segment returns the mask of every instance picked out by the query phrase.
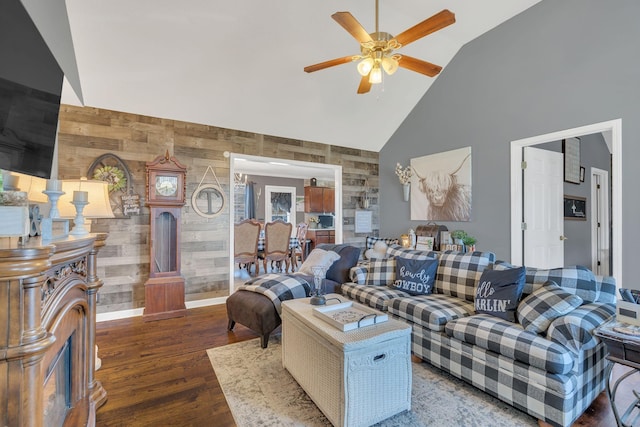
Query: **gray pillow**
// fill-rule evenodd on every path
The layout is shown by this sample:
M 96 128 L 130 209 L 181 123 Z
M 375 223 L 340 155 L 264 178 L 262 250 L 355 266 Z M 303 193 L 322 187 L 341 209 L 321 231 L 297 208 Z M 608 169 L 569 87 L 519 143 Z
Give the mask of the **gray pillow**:
M 545 332 L 553 320 L 567 314 L 583 304 L 582 298 L 563 289 L 553 281 L 547 281 L 543 285 L 528 296 L 524 298 L 518 307 L 517 312 L 518 320 L 525 330 L 538 334 Z
M 515 316 L 519 301 L 524 287 L 525 277 L 525 267 L 521 267 L 505 270 L 484 270 L 476 287 L 475 303 L 475 309 L 476 313 L 483 313 L 492 315 L 507 320 L 511 322 L 515 322 Z
M 346 246 L 332 249 L 340 255 L 340 259 L 334 262 L 326 273 L 326 278 L 341 284 L 346 283 L 350 281 L 350 269 L 356 265 L 359 259 L 361 250 L 360 248 L 353 246 Z

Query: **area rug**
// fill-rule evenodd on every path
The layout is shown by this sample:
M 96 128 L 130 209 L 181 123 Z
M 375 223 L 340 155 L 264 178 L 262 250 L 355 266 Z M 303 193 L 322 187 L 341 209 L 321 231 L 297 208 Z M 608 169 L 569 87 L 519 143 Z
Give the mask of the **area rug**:
M 288 372 L 282 366 L 280 336 L 276 334 L 271 336 L 267 349 L 262 349 L 257 339 L 206 350 L 237 425 L 241 427 L 258 426 L 332 426 L 329 422 Z M 477 427 L 497 427 L 536 426 L 538 422 L 534 418 L 425 363 L 413 364 L 412 409 L 401 413 L 376 425 L 382 427 L 400 426 Z

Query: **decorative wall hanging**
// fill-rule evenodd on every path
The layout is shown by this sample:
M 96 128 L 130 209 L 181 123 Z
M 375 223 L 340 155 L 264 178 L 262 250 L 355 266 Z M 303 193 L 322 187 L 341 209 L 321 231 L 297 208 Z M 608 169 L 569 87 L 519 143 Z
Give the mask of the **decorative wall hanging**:
M 578 220 L 585 221 L 587 220 L 586 213 L 586 203 L 587 199 L 584 197 L 564 195 L 564 219 L 571 220 Z
M 198 186 L 194 191 L 192 195 L 191 202 L 194 211 L 199 215 L 206 218 L 213 218 L 219 215 L 224 209 L 226 202 L 225 194 L 213 169 L 209 164 Z M 203 184 L 205 177 L 210 170 L 215 180 L 216 184 Z
M 105 181 L 109 183 L 109 198 L 114 215 L 121 218 L 140 213 L 139 195 L 134 194 L 133 189 L 133 180 L 131 172 L 124 161 L 114 154 L 108 153 L 98 157 L 89 167 L 87 175 L 90 179 Z M 134 204 L 137 200 L 137 205 Z
M 413 173 L 411 177 L 411 220 L 446 221 L 470 221 L 471 213 L 471 146 L 459 149 L 411 159 L 410 164 Z
M 568 138 L 563 140 L 564 166 L 564 181 L 569 183 L 580 184 L 580 139 L 576 137 L 577 138 Z

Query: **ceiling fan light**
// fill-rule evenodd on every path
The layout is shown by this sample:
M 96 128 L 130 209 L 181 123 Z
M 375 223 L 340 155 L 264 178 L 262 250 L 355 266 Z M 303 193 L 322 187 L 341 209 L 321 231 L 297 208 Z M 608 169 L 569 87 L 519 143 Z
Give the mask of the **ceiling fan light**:
M 372 69 L 369 75 L 369 83 L 374 84 L 378 84 L 382 82 L 382 70 L 379 65 L 376 64 Z
M 374 62 L 372 58 L 368 57 L 363 60 L 357 65 L 357 69 L 359 73 L 362 76 L 368 76 L 373 67 Z
M 382 60 L 382 66 L 384 70 L 388 75 L 392 75 L 393 74 L 397 71 L 398 67 L 398 61 L 391 57 L 384 57 Z

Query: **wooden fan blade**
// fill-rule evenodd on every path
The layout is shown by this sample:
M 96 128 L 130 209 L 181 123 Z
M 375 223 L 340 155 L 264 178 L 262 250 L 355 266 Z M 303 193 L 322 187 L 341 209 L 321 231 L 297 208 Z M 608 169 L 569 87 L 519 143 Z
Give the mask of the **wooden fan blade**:
M 357 20 L 356 18 L 352 16 L 349 12 L 337 12 L 332 15 L 333 19 L 339 24 L 356 39 L 359 43 L 372 42 L 373 40 L 369 34 Z
M 399 61 L 399 67 L 400 67 L 423 74 L 428 76 L 433 77 L 440 73 L 443 67 L 422 60 L 405 55 L 402 55 Z
M 353 56 L 344 56 L 346 57 L 338 58 L 334 59 L 316 64 L 305 67 L 304 70 L 305 72 L 309 73 L 324 69 L 335 66 L 347 63 L 353 61 Z
M 405 46 L 425 36 L 441 29 L 455 23 L 455 15 L 447 9 L 440 12 L 408 29 L 396 36 L 395 39 L 400 45 Z
M 369 81 L 369 75 L 367 75 L 362 77 L 358 88 L 357 93 L 360 94 L 368 93 L 370 90 L 372 85 Z

